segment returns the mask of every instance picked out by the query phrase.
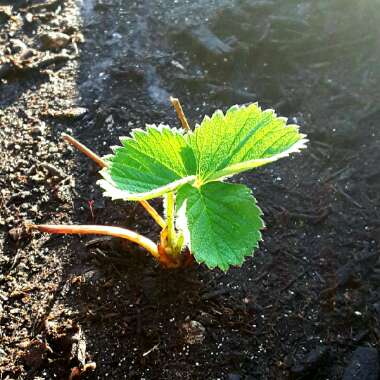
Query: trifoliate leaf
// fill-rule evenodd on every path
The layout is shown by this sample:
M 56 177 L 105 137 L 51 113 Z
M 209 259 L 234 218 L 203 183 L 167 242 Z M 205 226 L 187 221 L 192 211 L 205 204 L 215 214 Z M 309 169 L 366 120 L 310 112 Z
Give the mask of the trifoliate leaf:
M 114 148 L 114 155 L 106 156 L 107 167 L 100 172 L 104 179 L 97 182 L 105 190 L 105 194 L 115 199 L 136 200 L 155 198 L 184 184 L 194 180 L 195 168 L 195 160 L 192 150 L 188 145 L 181 131 L 161 125 L 157 127 L 153 125 L 148 127 L 146 131 L 140 130 L 134 130 L 131 137 L 121 138 L 122 146 Z
M 224 115 L 222 111 L 217 111 L 210 117 L 206 116 L 202 122 L 188 138 L 189 143 L 193 150 L 197 163 L 197 180 L 199 184 L 219 179 L 260 166 L 286 156 L 303 148 L 306 142 L 305 135 L 300 134 L 296 125 L 286 125 L 286 118 L 278 117 L 272 109 L 263 111 L 256 103 L 248 106 L 235 106 L 229 109 Z
M 188 240 L 189 248 L 199 263 L 204 263 L 210 268 L 218 267 L 225 271 L 232 265 L 240 265 L 246 256 L 251 255 L 254 248 L 258 248 L 258 243 L 261 239 L 260 229 L 265 226 L 261 218 L 262 212 L 256 205 L 256 201 L 247 187 L 243 185 L 230 184 L 219 182 L 211 182 L 197 188 L 187 184 L 180 188 L 177 194 L 177 211 L 179 215 L 178 222 Z

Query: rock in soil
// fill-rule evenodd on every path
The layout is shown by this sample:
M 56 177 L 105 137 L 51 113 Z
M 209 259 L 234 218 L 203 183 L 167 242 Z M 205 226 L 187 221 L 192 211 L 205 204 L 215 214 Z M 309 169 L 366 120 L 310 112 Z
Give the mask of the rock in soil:
M 295 378 L 298 378 L 298 374 L 303 376 L 308 373 L 315 370 L 320 369 L 323 365 L 323 361 L 325 361 L 328 355 L 328 348 L 324 346 L 319 346 L 313 350 L 308 353 L 302 360 L 294 365 L 291 369 L 292 374 L 295 375 Z
M 344 373 L 343 380 L 377 380 L 379 377 L 379 359 L 378 352 L 375 348 L 369 347 L 358 347 L 354 352 L 350 363 L 346 369 Z
M 0 24 L 3 23 L 4 23 L 10 19 L 12 15 L 12 7 L 10 6 L 0 6 Z
M 196 29 L 187 30 L 183 32 L 183 36 L 190 41 L 194 48 L 202 53 L 206 54 L 212 57 L 223 56 L 232 53 L 233 49 L 230 45 L 223 41 L 210 30 L 205 26 L 203 26 Z
M 86 108 L 82 107 L 71 107 L 66 109 L 57 111 L 55 110 L 49 110 L 46 115 L 48 115 L 55 118 L 70 119 L 74 119 L 79 118 L 86 114 L 88 110 Z
M 53 50 L 62 48 L 66 46 L 70 43 L 71 39 L 72 38 L 68 35 L 64 33 L 60 32 L 49 32 L 42 34 L 40 37 L 41 42 L 44 49 L 53 49 Z
M 51 352 L 51 350 L 47 344 L 42 342 L 38 340 L 35 340 L 30 343 L 30 346 L 28 352 L 24 354 L 21 358 L 26 367 L 35 370 L 39 368 L 46 362 L 47 358 L 47 353 Z
M 195 344 L 199 344 L 203 342 L 205 338 L 205 328 L 200 322 L 193 320 L 186 322 L 182 325 L 185 335 L 184 339 L 186 343 L 191 345 Z
M 239 374 L 233 373 L 231 373 L 227 375 L 227 377 L 228 375 L 227 380 L 241 380 L 241 376 Z

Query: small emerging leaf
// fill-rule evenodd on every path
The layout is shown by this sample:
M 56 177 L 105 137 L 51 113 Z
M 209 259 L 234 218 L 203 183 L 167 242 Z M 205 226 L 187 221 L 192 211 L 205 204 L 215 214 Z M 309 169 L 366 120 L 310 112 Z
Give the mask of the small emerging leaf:
M 256 201 L 247 187 L 243 185 L 230 184 L 219 182 L 209 182 L 198 189 L 188 184 L 180 188 L 177 195 L 177 209 L 183 224 L 181 227 L 188 236 L 191 251 L 199 263 L 204 263 L 210 268 L 218 267 L 225 271 L 232 265 L 241 265 L 245 257 L 251 255 L 254 248 L 258 248 L 258 243 L 261 239 L 260 229 L 265 226 L 261 218 L 262 212 L 256 205 Z
M 299 150 L 304 147 L 306 142 L 305 135 L 299 133 L 297 125 L 286 125 L 286 118 L 277 117 L 274 111 L 269 109 L 264 111 L 255 103 L 248 106 L 233 106 L 224 115 L 222 111 L 217 111 L 210 117 L 206 116 L 202 122 L 188 138 L 189 143 L 193 150 L 197 163 L 197 175 L 199 182 L 203 183 L 219 179 L 269 163 Z

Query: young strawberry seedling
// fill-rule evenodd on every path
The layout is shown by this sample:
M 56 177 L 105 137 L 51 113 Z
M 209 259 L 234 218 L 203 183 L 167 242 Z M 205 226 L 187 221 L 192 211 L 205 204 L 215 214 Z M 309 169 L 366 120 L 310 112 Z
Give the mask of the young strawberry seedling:
M 126 228 L 92 225 L 31 225 L 42 232 L 66 234 L 97 234 L 114 236 L 132 241 L 144 248 L 165 267 L 170 268 L 187 265 L 192 258 L 210 268 L 219 268 L 225 271 L 232 265 L 241 265 L 245 257 L 251 255 L 261 239 L 261 230 L 264 226 L 262 213 L 248 187 L 243 185 L 226 183 L 225 179 L 237 174 L 275 161 L 305 147 L 307 141 L 296 125 L 286 125 L 286 118 L 278 117 L 272 109 L 263 111 L 257 104 L 231 107 L 225 114 L 219 110 L 210 117 L 206 116 L 201 123 L 191 130 L 177 99 L 171 98 L 182 124 L 182 129 L 170 128 L 165 125 L 148 125 L 146 130 L 134 129 L 129 137 L 120 138 L 122 146 L 112 147 L 113 154 L 101 158 L 70 136 L 64 134 L 64 139 L 76 147 L 99 165 L 102 178 L 98 183 L 106 195 L 114 200 L 139 201 L 162 229 L 159 244 Z M 165 219 L 146 201 L 160 197 L 164 197 Z

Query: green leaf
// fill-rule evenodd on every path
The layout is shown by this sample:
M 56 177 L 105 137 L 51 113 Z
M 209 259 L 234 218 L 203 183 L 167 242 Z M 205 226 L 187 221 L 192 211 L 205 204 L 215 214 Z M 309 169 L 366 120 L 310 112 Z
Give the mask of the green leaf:
M 178 227 L 184 232 L 191 251 L 199 263 L 204 263 L 210 268 L 218 267 L 225 271 L 232 265 L 241 265 L 245 257 L 252 254 L 253 249 L 258 247 L 258 243 L 261 239 L 260 229 L 265 226 L 261 218 L 262 212 L 256 205 L 256 201 L 247 187 L 243 185 L 230 184 L 219 182 L 211 182 L 197 188 L 187 184 L 180 188 L 177 194 Z
M 97 182 L 105 191 L 105 195 L 112 197 L 113 199 L 136 200 L 155 198 L 188 182 L 194 181 L 195 167 L 195 160 L 192 150 L 188 145 L 181 131 L 162 125 L 158 126 L 152 125 L 147 127 L 146 131 L 135 129 L 130 137 L 121 138 L 122 146 L 114 148 L 114 154 L 106 156 L 107 167 L 101 171 L 103 179 Z
M 264 111 L 255 103 L 248 106 L 235 106 L 231 108 L 224 114 L 219 109 L 210 117 L 206 116 L 202 122 L 188 138 L 189 144 L 192 148 L 197 162 L 197 175 L 199 184 L 219 179 L 269 163 L 304 148 L 307 141 L 304 134 L 300 134 L 296 125 L 286 125 L 286 118 L 277 117 L 274 111 L 269 109 Z

